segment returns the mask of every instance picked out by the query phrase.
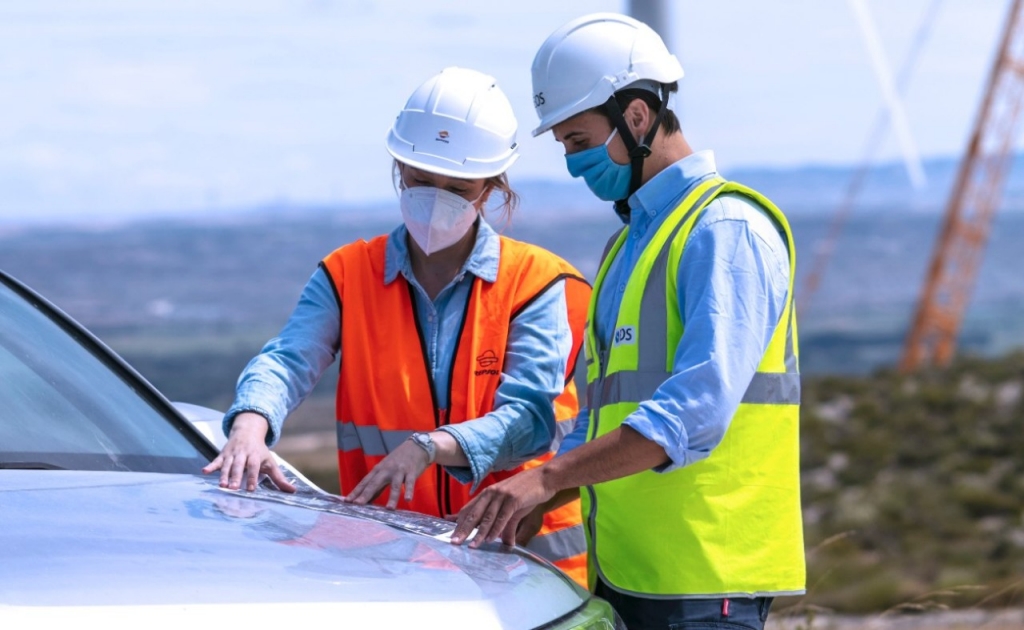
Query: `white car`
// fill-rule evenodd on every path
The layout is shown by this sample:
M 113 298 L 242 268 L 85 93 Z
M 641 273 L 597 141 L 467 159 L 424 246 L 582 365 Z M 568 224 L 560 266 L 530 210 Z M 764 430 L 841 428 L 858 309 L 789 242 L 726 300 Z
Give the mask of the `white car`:
M 266 479 L 255 493 L 218 488 L 219 475 L 203 476 L 199 470 L 217 454 L 220 415 L 184 404 L 177 409 L 92 335 L 38 295 L 0 271 L 0 627 L 9 628 L 308 627 L 312 624 L 343 628 L 618 628 L 622 625 L 608 604 L 583 590 L 549 564 L 526 551 L 492 544 L 476 551 L 447 542 L 454 524 L 420 514 L 349 505 L 315 487 L 282 460 L 282 467 L 301 489 L 297 494 L 278 492 Z

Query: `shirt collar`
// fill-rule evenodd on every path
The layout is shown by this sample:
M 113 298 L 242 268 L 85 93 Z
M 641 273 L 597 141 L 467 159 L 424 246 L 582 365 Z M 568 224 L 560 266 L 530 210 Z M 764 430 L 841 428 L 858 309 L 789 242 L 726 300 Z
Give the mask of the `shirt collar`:
M 477 220 L 477 233 L 473 249 L 462 268 L 462 272 L 468 272 L 491 284 L 496 281 L 498 274 L 500 247 L 500 238 L 491 226 L 482 218 Z M 391 284 L 401 272 L 408 280 L 413 277 L 407 238 L 408 231 L 405 225 L 401 224 L 389 234 L 386 249 L 384 283 Z
M 693 153 L 669 166 L 654 176 L 636 191 L 629 199 L 632 220 L 636 218 L 639 213 L 645 213 L 652 219 L 675 208 L 696 185 L 718 174 L 715 163 L 713 152 L 708 150 Z

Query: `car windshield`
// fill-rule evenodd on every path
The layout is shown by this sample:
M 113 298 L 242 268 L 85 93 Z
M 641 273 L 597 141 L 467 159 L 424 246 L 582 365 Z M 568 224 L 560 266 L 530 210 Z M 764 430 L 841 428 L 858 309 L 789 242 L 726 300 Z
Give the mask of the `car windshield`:
M 46 468 L 84 470 L 195 473 L 209 460 L 200 449 L 201 442 L 156 399 L 149 401 L 150 395 L 82 334 L 50 317 L 46 308 L 30 301 L 3 283 L 0 276 L 0 468 Z

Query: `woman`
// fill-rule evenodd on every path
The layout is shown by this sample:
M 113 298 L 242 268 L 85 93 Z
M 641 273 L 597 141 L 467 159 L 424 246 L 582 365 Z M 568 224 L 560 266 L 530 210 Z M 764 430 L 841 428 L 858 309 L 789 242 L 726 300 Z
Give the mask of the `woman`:
M 577 403 L 572 377 L 581 342 L 590 289 L 579 273 L 563 260 L 539 248 L 498 236 L 480 215 L 493 193 L 502 194 L 507 213 L 517 204 L 504 172 L 518 159 L 515 118 L 510 104 L 492 77 L 468 69 L 448 68 L 417 88 L 396 120 L 386 140 L 401 194 L 402 225 L 389 234 L 343 246 L 323 259 L 281 334 L 269 342 L 240 376 L 235 402 L 225 417 L 226 446 L 204 472 L 221 471 L 221 487 L 254 489 L 261 471 L 285 491 L 294 490 L 277 468 L 268 449 L 279 437 L 283 420 L 311 390 L 336 355 L 342 356 L 336 403 L 339 471 L 345 500 L 363 504 L 376 499 L 389 508 L 403 508 L 442 517 L 454 514 L 481 488 L 550 457 L 576 417 Z M 519 540 L 585 583 L 585 558 L 578 503 L 545 514 L 539 509 Z

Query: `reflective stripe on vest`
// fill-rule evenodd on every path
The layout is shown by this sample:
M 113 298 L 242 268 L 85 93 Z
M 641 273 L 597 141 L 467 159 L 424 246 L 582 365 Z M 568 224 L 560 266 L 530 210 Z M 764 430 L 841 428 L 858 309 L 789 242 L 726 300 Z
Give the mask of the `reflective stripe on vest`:
M 346 245 L 325 258 L 321 265 L 333 282 L 342 313 L 341 360 L 336 407 L 339 474 L 343 493 L 348 493 L 378 463 L 416 431 L 431 431 L 440 426 L 476 419 L 493 410 L 496 390 L 500 383 L 509 329 L 515 317 L 537 297 L 557 282 L 564 282 L 569 324 L 573 334 L 573 355 L 565 375 L 565 389 L 555 400 L 556 433 L 551 451 L 511 471 L 497 471 L 486 477 L 477 490 L 551 458 L 562 437 L 571 430 L 579 409 L 573 377 L 576 356 L 582 346 L 590 287 L 570 264 L 539 248 L 501 237 L 498 277 L 492 284 L 475 277 L 466 306 L 448 382 L 448 409 L 437 408 L 421 332 L 418 328 L 411 285 L 400 275 L 392 283 L 383 283 L 387 236 Z M 581 529 L 580 505 L 577 501 L 546 514 L 536 544 L 546 552 L 544 556 L 585 585 L 586 581 L 585 541 Z M 416 481 L 413 502 L 399 501 L 399 508 L 440 516 L 457 513 L 473 495 L 469 487 L 455 482 L 442 467 L 434 465 Z M 382 504 L 389 494 L 386 488 L 376 502 Z
M 561 530 L 535 536 L 525 547 L 530 550 L 545 558 L 569 558 L 586 553 L 586 547 L 582 521 L 580 524 Z
M 587 386 L 587 400 L 602 401 L 613 401 L 621 403 L 639 403 L 651 399 L 656 391 L 671 374 L 671 372 L 616 372 Z M 800 377 L 798 373 L 756 373 L 742 398 L 744 404 L 800 405 Z
M 587 338 L 588 404 L 591 410 L 590 440 L 613 431 L 670 377 L 683 326 L 677 303 L 678 269 L 687 238 L 706 205 L 725 192 L 747 196 L 765 208 L 783 230 L 790 254 L 790 283 L 786 302 L 767 349 L 721 442 L 706 459 L 668 473 L 645 472 L 587 488 L 583 495 L 593 582 L 598 575 L 613 589 L 646 597 L 687 597 L 776 595 L 802 593 L 805 579 L 799 491 L 798 428 L 800 390 L 796 321 L 793 308 L 794 248 L 790 228 L 784 216 L 769 200 L 750 189 L 716 178 L 700 183 L 665 220 L 639 258 L 629 278 L 608 348 L 597 357 L 595 307 L 610 264 L 628 237 L 628 229 L 619 235 L 601 266 L 589 310 Z

